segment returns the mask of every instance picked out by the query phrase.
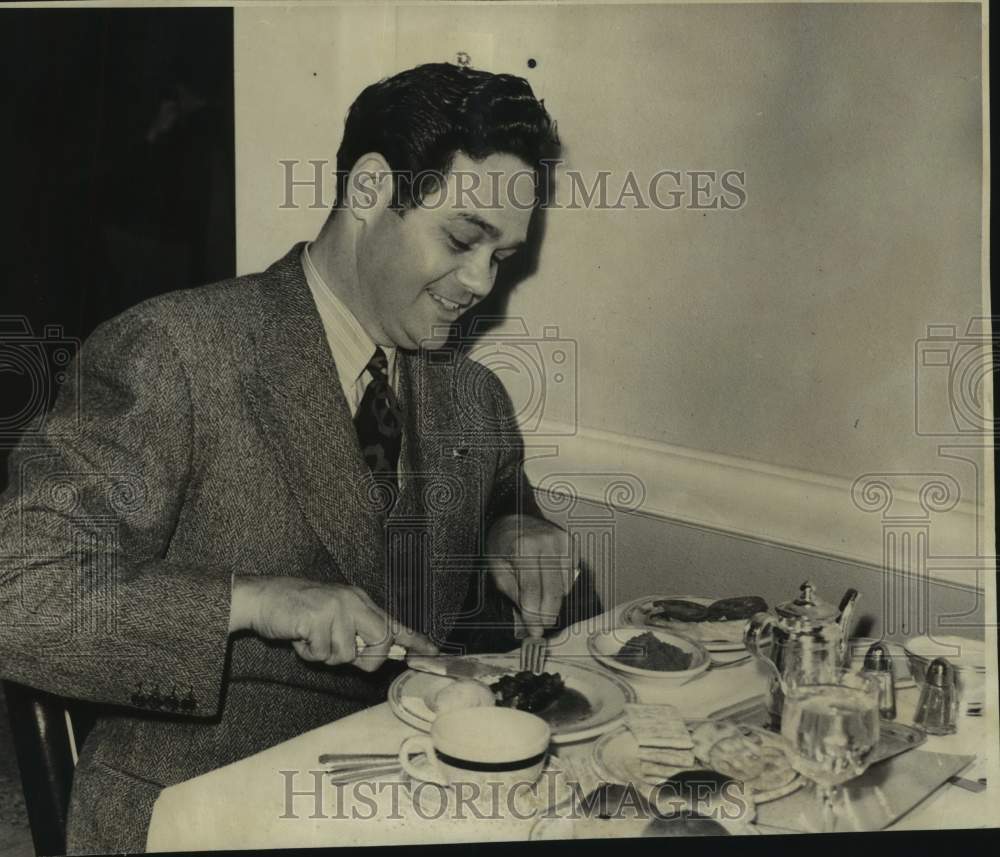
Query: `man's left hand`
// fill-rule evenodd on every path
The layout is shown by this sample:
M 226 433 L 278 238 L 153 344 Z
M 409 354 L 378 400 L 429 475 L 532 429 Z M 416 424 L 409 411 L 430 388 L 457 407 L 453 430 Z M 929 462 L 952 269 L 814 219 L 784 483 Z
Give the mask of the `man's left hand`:
M 525 515 L 507 515 L 496 520 L 490 530 L 487 541 L 488 567 L 499 589 L 518 607 L 529 635 L 540 636 L 556 623 L 564 598 L 574 583 L 574 567 L 568 533 L 560 527 L 543 519 Z

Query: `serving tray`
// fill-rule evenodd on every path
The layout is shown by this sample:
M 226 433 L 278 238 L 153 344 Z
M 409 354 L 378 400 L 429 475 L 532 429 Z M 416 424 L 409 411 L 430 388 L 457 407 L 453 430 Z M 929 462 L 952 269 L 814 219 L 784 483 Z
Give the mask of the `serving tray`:
M 917 747 L 925 742 L 926 736 L 922 730 L 908 725 L 883 719 L 880 723 L 879 741 L 869 762 L 869 767 L 880 762 Z M 717 720 L 728 720 L 769 729 L 769 716 L 767 710 L 766 696 L 756 696 L 735 705 L 713 712 L 708 719 Z

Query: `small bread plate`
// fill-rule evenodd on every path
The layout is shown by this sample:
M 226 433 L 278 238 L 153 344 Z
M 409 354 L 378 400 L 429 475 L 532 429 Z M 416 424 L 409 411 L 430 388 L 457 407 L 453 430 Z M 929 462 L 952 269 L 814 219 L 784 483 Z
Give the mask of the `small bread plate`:
M 560 674 L 565 684 L 565 691 L 555 702 L 535 713 L 550 724 L 554 743 L 566 743 L 594 738 L 619 725 L 624 715 L 625 705 L 637 701 L 636 693 L 627 681 L 596 666 L 584 663 L 582 659 L 571 661 L 550 657 L 546 661 L 546 672 Z M 387 700 L 393 713 L 403 722 L 427 732 L 436 716 L 429 706 L 437 692 L 454 679 L 427 673 L 408 670 L 396 678 L 390 686 Z M 488 683 L 519 672 L 519 652 L 508 654 L 477 655 L 475 660 L 496 665 L 496 675 L 483 681 Z
M 703 645 L 688 637 L 660 629 L 626 626 L 604 631 L 596 631 L 587 638 L 588 649 L 595 659 L 609 668 L 631 676 L 679 686 L 685 684 L 703 674 L 711 664 L 711 657 Z M 688 667 L 676 669 L 671 667 L 679 660 L 688 660 Z M 661 664 L 660 668 L 651 668 L 648 664 Z
M 725 750 L 720 744 L 725 739 L 737 744 L 745 743 L 750 747 L 773 746 L 776 765 L 763 776 L 763 772 L 756 772 L 756 782 L 747 779 L 754 805 L 771 801 L 792 793 L 801 787 L 803 780 L 787 763 L 787 756 L 781 737 L 744 725 L 720 721 L 690 720 L 687 724 L 695 745 L 694 753 L 702 767 L 718 771 L 718 763 Z M 611 782 L 649 786 L 654 786 L 671 776 L 684 772 L 684 768 L 669 769 L 661 765 L 644 770 L 640 747 L 631 731 L 624 726 L 602 736 L 594 746 L 594 761 L 598 773 Z M 733 770 L 722 770 L 723 775 L 734 776 Z
M 648 628 L 658 628 L 683 635 L 700 643 L 710 652 L 745 652 L 743 635 L 747 620 L 705 621 L 680 621 L 656 616 L 660 609 L 656 601 L 681 600 L 708 607 L 718 600 L 699 596 L 673 595 L 648 595 L 625 604 L 619 614 L 619 624 Z

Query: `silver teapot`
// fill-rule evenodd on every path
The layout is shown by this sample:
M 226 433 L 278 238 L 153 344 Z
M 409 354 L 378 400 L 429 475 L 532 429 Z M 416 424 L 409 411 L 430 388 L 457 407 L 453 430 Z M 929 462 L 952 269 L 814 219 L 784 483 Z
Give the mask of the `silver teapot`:
M 756 613 L 749 621 L 744 633 L 744 642 L 748 650 L 771 667 L 768 708 L 771 729 L 780 730 L 785 691 L 789 685 L 821 683 L 836 669 L 847 666 L 849 658 L 848 633 L 859 592 L 849 588 L 837 608 L 817 597 L 812 583 L 804 582 L 798 598 L 778 605 L 770 611 Z

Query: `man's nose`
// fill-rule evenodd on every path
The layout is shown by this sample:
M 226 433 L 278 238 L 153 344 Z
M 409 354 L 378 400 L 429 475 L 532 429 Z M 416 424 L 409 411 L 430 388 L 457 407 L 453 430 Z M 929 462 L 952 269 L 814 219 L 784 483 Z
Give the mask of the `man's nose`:
M 476 254 L 465 263 L 457 272 L 457 277 L 460 283 L 470 292 L 480 299 L 485 298 L 493 288 L 496 275 L 496 267 L 493 263 L 492 253 L 484 252 Z

